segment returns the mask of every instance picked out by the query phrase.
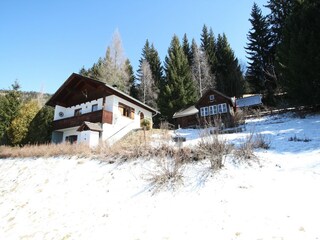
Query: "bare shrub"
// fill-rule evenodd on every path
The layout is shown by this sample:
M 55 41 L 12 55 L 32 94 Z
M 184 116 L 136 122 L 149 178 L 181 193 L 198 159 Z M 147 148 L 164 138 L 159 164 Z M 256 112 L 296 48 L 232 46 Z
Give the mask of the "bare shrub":
M 253 140 L 254 134 L 251 132 L 247 137 L 246 135 L 245 141 L 236 148 L 233 153 L 234 158 L 238 160 L 245 160 L 256 159 L 256 156 L 255 156 L 253 151 L 254 147 Z
M 218 170 L 222 168 L 225 160 L 227 156 L 231 151 L 232 147 L 229 143 L 228 145 L 226 140 L 219 139 L 218 134 L 212 134 L 205 136 L 201 137 L 200 143 L 198 144 L 198 148 L 197 148 L 200 155 L 202 155 L 201 158 L 208 159 L 209 159 L 211 168 L 213 171 Z
M 180 160 L 180 159 L 175 156 L 171 157 L 157 158 L 156 164 L 156 168 L 154 170 L 149 173 L 146 179 L 150 184 L 151 186 L 151 190 L 155 193 L 160 191 L 164 189 L 171 190 L 176 190 L 179 186 L 183 185 L 183 178 L 184 166 Z
M 234 120 L 234 125 L 237 126 L 245 124 L 245 115 L 246 115 L 245 111 L 244 111 L 240 109 L 238 110 L 234 113 L 234 117 L 233 120 L 234 118 L 233 122 Z
M 254 149 L 259 148 L 265 149 L 269 149 L 271 144 L 269 140 L 262 134 L 261 133 L 255 134 L 252 131 L 250 134 L 246 136 L 245 141 L 236 148 L 233 153 L 234 157 L 239 160 L 258 160 L 258 159 L 254 153 Z
M 253 147 L 256 148 L 269 149 L 271 144 L 270 140 L 266 138 L 266 136 L 260 133 L 257 133 L 254 138 L 253 141 Z

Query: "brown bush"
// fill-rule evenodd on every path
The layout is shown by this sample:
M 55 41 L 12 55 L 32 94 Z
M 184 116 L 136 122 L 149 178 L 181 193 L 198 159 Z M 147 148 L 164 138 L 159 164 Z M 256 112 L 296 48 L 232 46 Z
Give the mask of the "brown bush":
M 220 140 L 218 134 L 211 134 L 206 136 L 202 136 L 197 148 L 201 158 L 205 159 L 209 159 L 211 167 L 211 169 L 216 170 L 217 170 L 221 169 L 227 156 L 231 151 L 233 147 L 229 144 L 228 144 L 226 140 Z

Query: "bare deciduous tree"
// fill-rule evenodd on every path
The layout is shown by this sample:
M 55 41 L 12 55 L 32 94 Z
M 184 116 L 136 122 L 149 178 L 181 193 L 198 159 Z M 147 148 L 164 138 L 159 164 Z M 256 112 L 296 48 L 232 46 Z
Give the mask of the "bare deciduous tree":
M 154 107 L 156 106 L 156 101 L 158 94 L 156 90 L 155 83 L 154 78 L 153 80 L 152 73 L 150 67 L 150 65 L 147 60 L 143 60 L 141 64 L 140 71 L 138 78 L 140 80 L 139 91 L 140 98 L 142 102 Z
M 207 89 L 216 87 L 215 86 L 215 79 L 213 75 L 211 74 L 210 69 L 206 55 L 206 54 L 199 49 L 195 41 L 193 39 L 192 44 L 192 49 L 193 59 L 191 68 L 192 72 L 193 79 L 197 88 L 198 95 L 201 97 L 202 95 Z
M 117 29 L 113 35 L 111 44 L 107 47 L 106 55 L 101 66 L 99 68 L 99 79 L 111 85 L 115 85 L 121 90 L 128 93 L 129 92 L 130 78 L 126 69 L 127 67 L 126 62 L 127 58 L 125 57 L 121 39 L 120 34 Z

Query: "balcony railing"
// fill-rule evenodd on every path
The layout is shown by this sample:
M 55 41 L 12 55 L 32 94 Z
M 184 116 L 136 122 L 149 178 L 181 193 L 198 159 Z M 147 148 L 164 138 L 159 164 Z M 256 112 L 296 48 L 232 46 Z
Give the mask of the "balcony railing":
M 98 110 L 100 111 L 96 111 L 84 114 L 77 116 L 66 118 L 54 121 L 53 122 L 53 129 L 55 130 L 79 126 L 85 121 L 86 121 L 94 123 L 105 123 L 112 124 L 113 113 L 105 110 Z

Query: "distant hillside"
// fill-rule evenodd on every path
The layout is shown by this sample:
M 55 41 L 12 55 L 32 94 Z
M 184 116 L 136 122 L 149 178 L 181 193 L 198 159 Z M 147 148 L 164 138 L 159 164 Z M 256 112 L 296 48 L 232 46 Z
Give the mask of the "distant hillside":
M 27 101 L 28 100 L 37 98 L 40 94 L 42 94 L 45 101 L 47 101 L 52 95 L 50 94 L 37 92 L 35 91 L 21 91 L 22 95 L 23 101 Z M 4 95 L 10 90 L 0 90 L 0 96 Z

